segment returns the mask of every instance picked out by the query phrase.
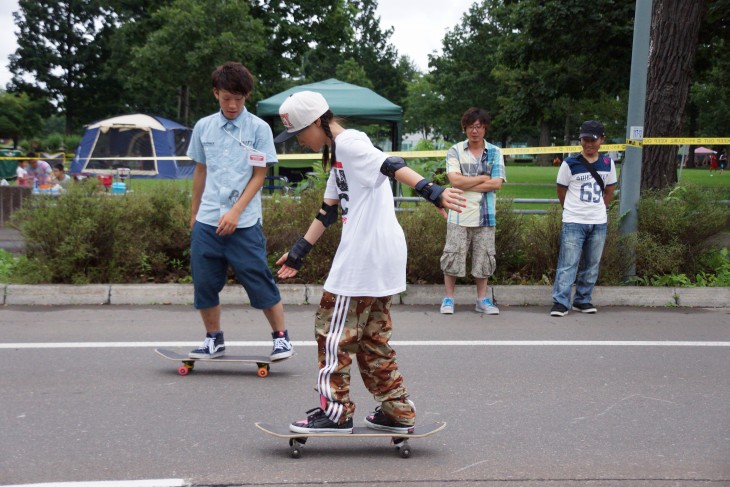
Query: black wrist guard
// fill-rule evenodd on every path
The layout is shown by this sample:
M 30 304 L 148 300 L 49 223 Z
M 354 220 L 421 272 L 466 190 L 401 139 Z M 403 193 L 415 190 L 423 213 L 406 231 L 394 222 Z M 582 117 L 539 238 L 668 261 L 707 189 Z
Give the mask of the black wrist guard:
M 289 252 L 286 260 L 285 265 L 294 269 L 298 270 L 302 267 L 304 259 L 314 246 L 304 239 L 304 237 L 300 237 Z
M 329 205 L 323 202 L 320 210 L 317 211 L 316 218 L 318 220 L 323 224 L 325 228 L 329 226 L 337 221 L 337 217 L 338 205 Z M 324 211 L 324 214 L 321 212 Z
M 436 206 L 440 208 L 444 208 L 441 203 L 441 198 L 444 188 L 436 184 L 435 184 L 424 178 L 418 183 L 416 185 L 414 189 L 419 195 L 428 201 L 432 202 Z

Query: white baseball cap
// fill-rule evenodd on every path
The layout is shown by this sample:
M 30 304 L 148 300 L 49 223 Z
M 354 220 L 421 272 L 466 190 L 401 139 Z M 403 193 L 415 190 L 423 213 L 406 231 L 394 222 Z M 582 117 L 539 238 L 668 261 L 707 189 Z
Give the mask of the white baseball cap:
M 311 91 L 301 91 L 292 94 L 282 103 L 279 109 L 279 113 L 283 124 L 286 130 L 277 135 L 274 141 L 278 143 L 285 141 L 298 134 L 330 109 L 324 97 L 319 93 Z

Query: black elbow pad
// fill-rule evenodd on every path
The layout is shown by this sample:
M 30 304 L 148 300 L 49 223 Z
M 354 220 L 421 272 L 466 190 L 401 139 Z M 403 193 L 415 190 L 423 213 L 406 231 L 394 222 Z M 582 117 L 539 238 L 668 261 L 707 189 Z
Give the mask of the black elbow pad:
M 380 171 L 383 174 L 391 178 L 395 178 L 395 173 L 400 169 L 408 166 L 403 158 L 396 156 L 389 156 L 384 162 L 381 166 Z
M 329 205 L 323 202 L 320 210 L 317 211 L 316 218 L 318 220 L 323 224 L 325 228 L 336 222 L 337 219 L 338 205 Z

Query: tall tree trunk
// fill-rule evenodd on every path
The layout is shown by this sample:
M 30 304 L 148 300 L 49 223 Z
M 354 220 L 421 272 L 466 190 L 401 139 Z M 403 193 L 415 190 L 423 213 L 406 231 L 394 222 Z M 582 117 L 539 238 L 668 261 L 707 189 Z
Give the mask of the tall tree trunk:
M 549 146 L 551 141 L 550 138 L 550 127 L 547 121 L 543 120 L 540 123 L 540 127 L 539 146 L 544 147 Z M 550 166 L 552 158 L 550 154 L 538 154 L 536 158 L 537 164 L 539 166 Z
M 705 2 L 694 0 L 654 0 L 651 27 L 651 41 L 648 66 L 644 137 L 677 137 L 681 135 L 683 119 L 690 86 L 701 21 L 705 10 Z M 677 169 L 676 164 L 677 146 L 645 146 L 643 150 L 643 164 L 641 190 L 658 189 L 673 185 L 677 182 Z

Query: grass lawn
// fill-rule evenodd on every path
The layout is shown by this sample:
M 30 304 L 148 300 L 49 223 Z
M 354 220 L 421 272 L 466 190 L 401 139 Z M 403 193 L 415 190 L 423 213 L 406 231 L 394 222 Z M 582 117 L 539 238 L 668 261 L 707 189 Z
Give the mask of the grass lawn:
M 499 191 L 498 196 L 504 198 L 518 198 L 553 199 L 557 198 L 555 185 L 558 169 L 557 167 L 543 167 L 520 165 L 510 165 L 506 167 L 507 181 Z M 707 168 L 701 169 L 683 169 L 681 174 L 680 185 L 691 185 L 709 188 L 727 188 L 728 192 L 726 198 L 730 199 L 730 170 L 721 175 L 717 173 L 711 176 Z M 547 205 L 541 205 L 516 203 L 514 208 L 525 209 L 545 209 Z M 617 170 L 619 178 L 621 166 L 619 164 Z
M 541 167 L 530 165 L 521 164 L 519 165 L 507 165 L 506 170 L 508 182 L 502 186 L 497 194 L 501 198 L 557 199 L 555 184 L 558 167 Z M 717 173 L 711 176 L 708 170 L 704 169 L 683 169 L 680 183 L 710 188 L 725 188 L 730 189 L 730 170 L 721 175 Z M 129 187 L 134 191 L 152 191 L 160 185 L 173 185 L 181 189 L 192 191 L 192 180 L 167 180 L 145 179 L 133 179 Z M 525 209 L 547 209 L 547 204 L 534 204 L 516 203 L 514 208 Z M 620 165 L 616 169 L 620 174 Z M 730 190 L 727 198 L 730 198 Z

